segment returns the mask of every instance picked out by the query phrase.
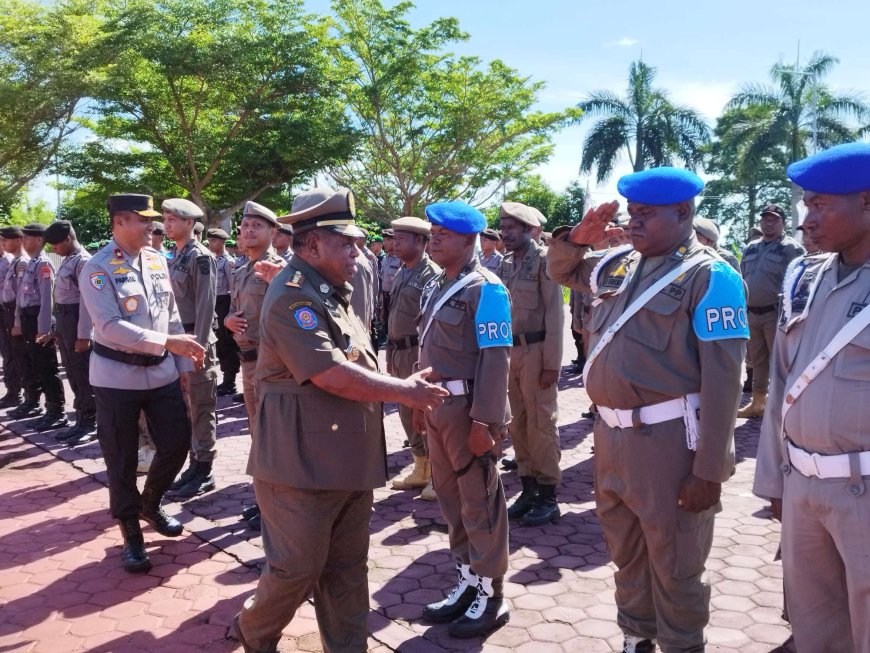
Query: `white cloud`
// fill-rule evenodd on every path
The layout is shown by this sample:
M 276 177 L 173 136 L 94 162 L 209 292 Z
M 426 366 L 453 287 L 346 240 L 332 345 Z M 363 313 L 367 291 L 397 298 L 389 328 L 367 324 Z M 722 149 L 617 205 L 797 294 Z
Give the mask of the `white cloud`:
M 717 118 L 723 111 L 725 105 L 735 93 L 739 84 L 735 81 L 672 81 L 662 80 L 656 86 L 666 89 L 674 103 L 690 107 L 700 112 L 712 126 Z
M 622 38 L 612 42 L 605 43 L 605 47 L 631 47 L 638 44 L 640 41 L 632 37 L 622 37 Z

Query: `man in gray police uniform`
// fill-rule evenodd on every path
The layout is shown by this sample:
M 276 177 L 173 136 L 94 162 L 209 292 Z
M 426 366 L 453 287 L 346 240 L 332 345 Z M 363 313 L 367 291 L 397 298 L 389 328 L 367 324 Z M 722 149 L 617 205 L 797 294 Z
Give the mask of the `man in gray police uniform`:
M 85 264 L 80 277 L 81 298 L 94 323 L 93 354 L 90 359 L 90 378 L 97 404 L 98 437 L 106 464 L 112 517 L 118 520 L 124 540 L 121 563 L 128 572 L 144 572 L 151 568 L 139 522 L 140 517 L 162 535 L 169 537 L 181 535 L 182 525 L 163 511 L 159 501 L 182 466 L 190 445 L 190 426 L 179 380 L 179 371 L 189 371 L 203 362 L 205 350 L 192 335 L 185 334 L 170 283 L 166 258 L 150 247 L 154 216 L 159 216 L 149 195 L 126 194 L 110 196 L 108 203 L 113 238 Z M 139 414 L 144 411 L 156 452 L 141 495 L 137 489 L 136 472 L 139 437 Z
M 169 263 L 170 279 L 178 310 L 186 334 L 193 334 L 207 352 L 202 368 L 194 372 L 181 372 L 181 384 L 188 404 L 192 430 L 192 436 L 190 464 L 171 488 L 176 497 L 191 497 L 215 489 L 212 467 L 216 452 L 216 386 L 217 368 L 214 344 L 217 340 L 214 330 L 217 275 L 215 258 L 206 246 L 193 237 L 194 226 L 204 217 L 202 210 L 191 201 L 177 198 L 163 200 L 162 207 L 167 236 L 175 243 L 171 249 L 173 256 Z
M 56 439 L 73 446 L 93 440 L 96 429 L 96 407 L 93 389 L 89 380 L 89 363 L 93 323 L 80 301 L 79 277 L 82 269 L 91 257 L 77 241 L 75 232 L 70 222 L 64 220 L 52 223 L 45 231 L 45 241 L 51 245 L 55 254 L 64 257 L 59 267 L 55 284 L 55 310 L 57 318 L 56 331 L 62 361 L 74 396 L 75 424 L 57 435 Z

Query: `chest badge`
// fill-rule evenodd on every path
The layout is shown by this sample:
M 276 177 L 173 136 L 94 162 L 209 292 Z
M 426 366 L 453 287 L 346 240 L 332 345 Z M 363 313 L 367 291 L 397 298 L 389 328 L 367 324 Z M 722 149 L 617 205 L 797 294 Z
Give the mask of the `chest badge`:
M 320 292 L 325 294 L 329 292 L 330 288 L 327 284 L 323 283 L 319 287 Z
M 361 352 L 359 348 L 354 345 L 350 345 L 344 352 L 347 358 L 351 362 L 355 362 L 359 359 Z
M 129 269 L 122 266 L 113 270 L 113 274 L 118 275 L 125 275 L 130 272 L 130 269 Z
M 138 308 L 138 299 L 135 297 L 128 297 L 124 302 L 124 307 L 127 312 L 131 313 L 135 312 Z

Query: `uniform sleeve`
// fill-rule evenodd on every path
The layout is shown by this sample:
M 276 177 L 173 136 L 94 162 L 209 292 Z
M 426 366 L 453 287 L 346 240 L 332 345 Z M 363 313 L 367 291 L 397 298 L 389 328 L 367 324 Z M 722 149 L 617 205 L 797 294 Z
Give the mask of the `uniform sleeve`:
M 217 273 L 216 263 L 214 257 L 203 253 L 195 259 L 195 269 L 193 273 L 196 304 L 196 314 L 194 332 L 197 340 L 202 346 L 207 347 L 213 334 L 213 329 L 216 299 Z
M 329 318 L 324 307 L 313 302 L 305 295 L 295 292 L 291 293 L 276 287 L 281 296 L 275 301 L 264 301 L 269 311 L 261 319 L 260 332 L 261 344 L 269 347 L 280 359 L 299 384 L 307 383 L 312 377 L 348 360 L 343 352 L 335 343 L 329 331 Z
M 93 336 L 93 323 L 85 302 L 80 300 L 78 325 L 77 328 L 77 339 L 90 340 Z M 76 265 L 76 277 L 80 292 L 82 285 L 82 270 L 85 264 L 85 260 L 79 259 Z
M 563 240 L 550 240 L 546 258 L 547 264 L 547 274 L 552 281 L 566 286 L 572 289 L 587 293 L 592 291 L 589 285 L 590 275 L 598 261 L 597 257 L 589 257 L 590 248 L 578 246 Z
M 472 419 L 483 423 L 503 425 L 510 421 L 510 412 L 507 402 L 507 392 L 510 362 L 510 346 L 493 346 L 479 349 L 477 362 L 475 368 L 473 394 L 470 415 Z M 471 290 L 475 293 L 474 300 L 466 302 L 466 316 L 476 332 L 476 315 L 480 301 L 480 295 L 484 286 L 479 286 Z M 506 306 L 505 310 L 509 316 L 510 307 Z
M 781 331 L 775 337 L 770 366 L 770 376 L 768 402 L 760 431 L 756 462 L 756 469 L 752 491 L 757 496 L 768 499 L 783 497 L 782 450 L 782 406 L 788 369 L 785 362 L 786 340 L 785 334 Z
M 148 329 L 144 329 L 123 319 L 115 294 L 111 285 L 111 277 L 106 271 L 99 268 L 86 266 L 83 270 L 82 279 L 85 283 L 80 283 L 81 299 L 94 323 L 94 334 L 96 338 L 147 354 L 158 356 L 162 355 L 165 348 L 167 334 Z M 174 298 L 170 291 L 171 303 L 177 321 L 177 310 L 174 306 Z M 99 279 L 99 275 L 103 275 L 102 284 L 94 280 Z
M 564 322 L 564 304 L 561 286 L 550 279 L 546 274 L 545 270 L 542 270 L 541 278 L 541 288 L 545 314 L 544 321 L 546 334 L 543 349 L 543 370 L 556 371 L 561 370 Z
M 50 262 L 41 260 L 35 272 L 37 276 L 36 283 L 38 284 L 40 295 L 40 308 L 37 327 L 38 333 L 45 334 L 49 333 L 52 329 L 53 295 L 53 290 L 55 275 L 54 269 Z

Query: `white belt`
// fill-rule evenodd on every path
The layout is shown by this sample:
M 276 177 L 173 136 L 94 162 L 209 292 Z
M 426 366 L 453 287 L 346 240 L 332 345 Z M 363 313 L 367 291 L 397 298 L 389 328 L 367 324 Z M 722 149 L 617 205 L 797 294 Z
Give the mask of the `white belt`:
M 851 474 L 850 461 L 850 454 L 841 454 L 827 455 L 808 452 L 796 446 L 788 440 L 787 445 L 791 466 L 807 477 L 815 476 L 821 479 L 832 478 L 849 478 Z M 861 477 L 870 475 L 870 451 L 858 453 Z
M 683 398 L 678 398 L 655 404 L 634 409 L 613 409 L 598 405 L 598 412 L 603 421 L 611 428 L 630 428 L 644 424 L 655 424 L 684 417 L 684 407 Z M 636 410 L 640 422 L 635 425 L 633 417 Z
M 450 394 L 458 396 L 470 394 L 470 388 L 468 382 L 465 380 L 450 380 L 446 381 L 439 381 L 433 382 L 433 384 L 444 388 L 448 390 Z

